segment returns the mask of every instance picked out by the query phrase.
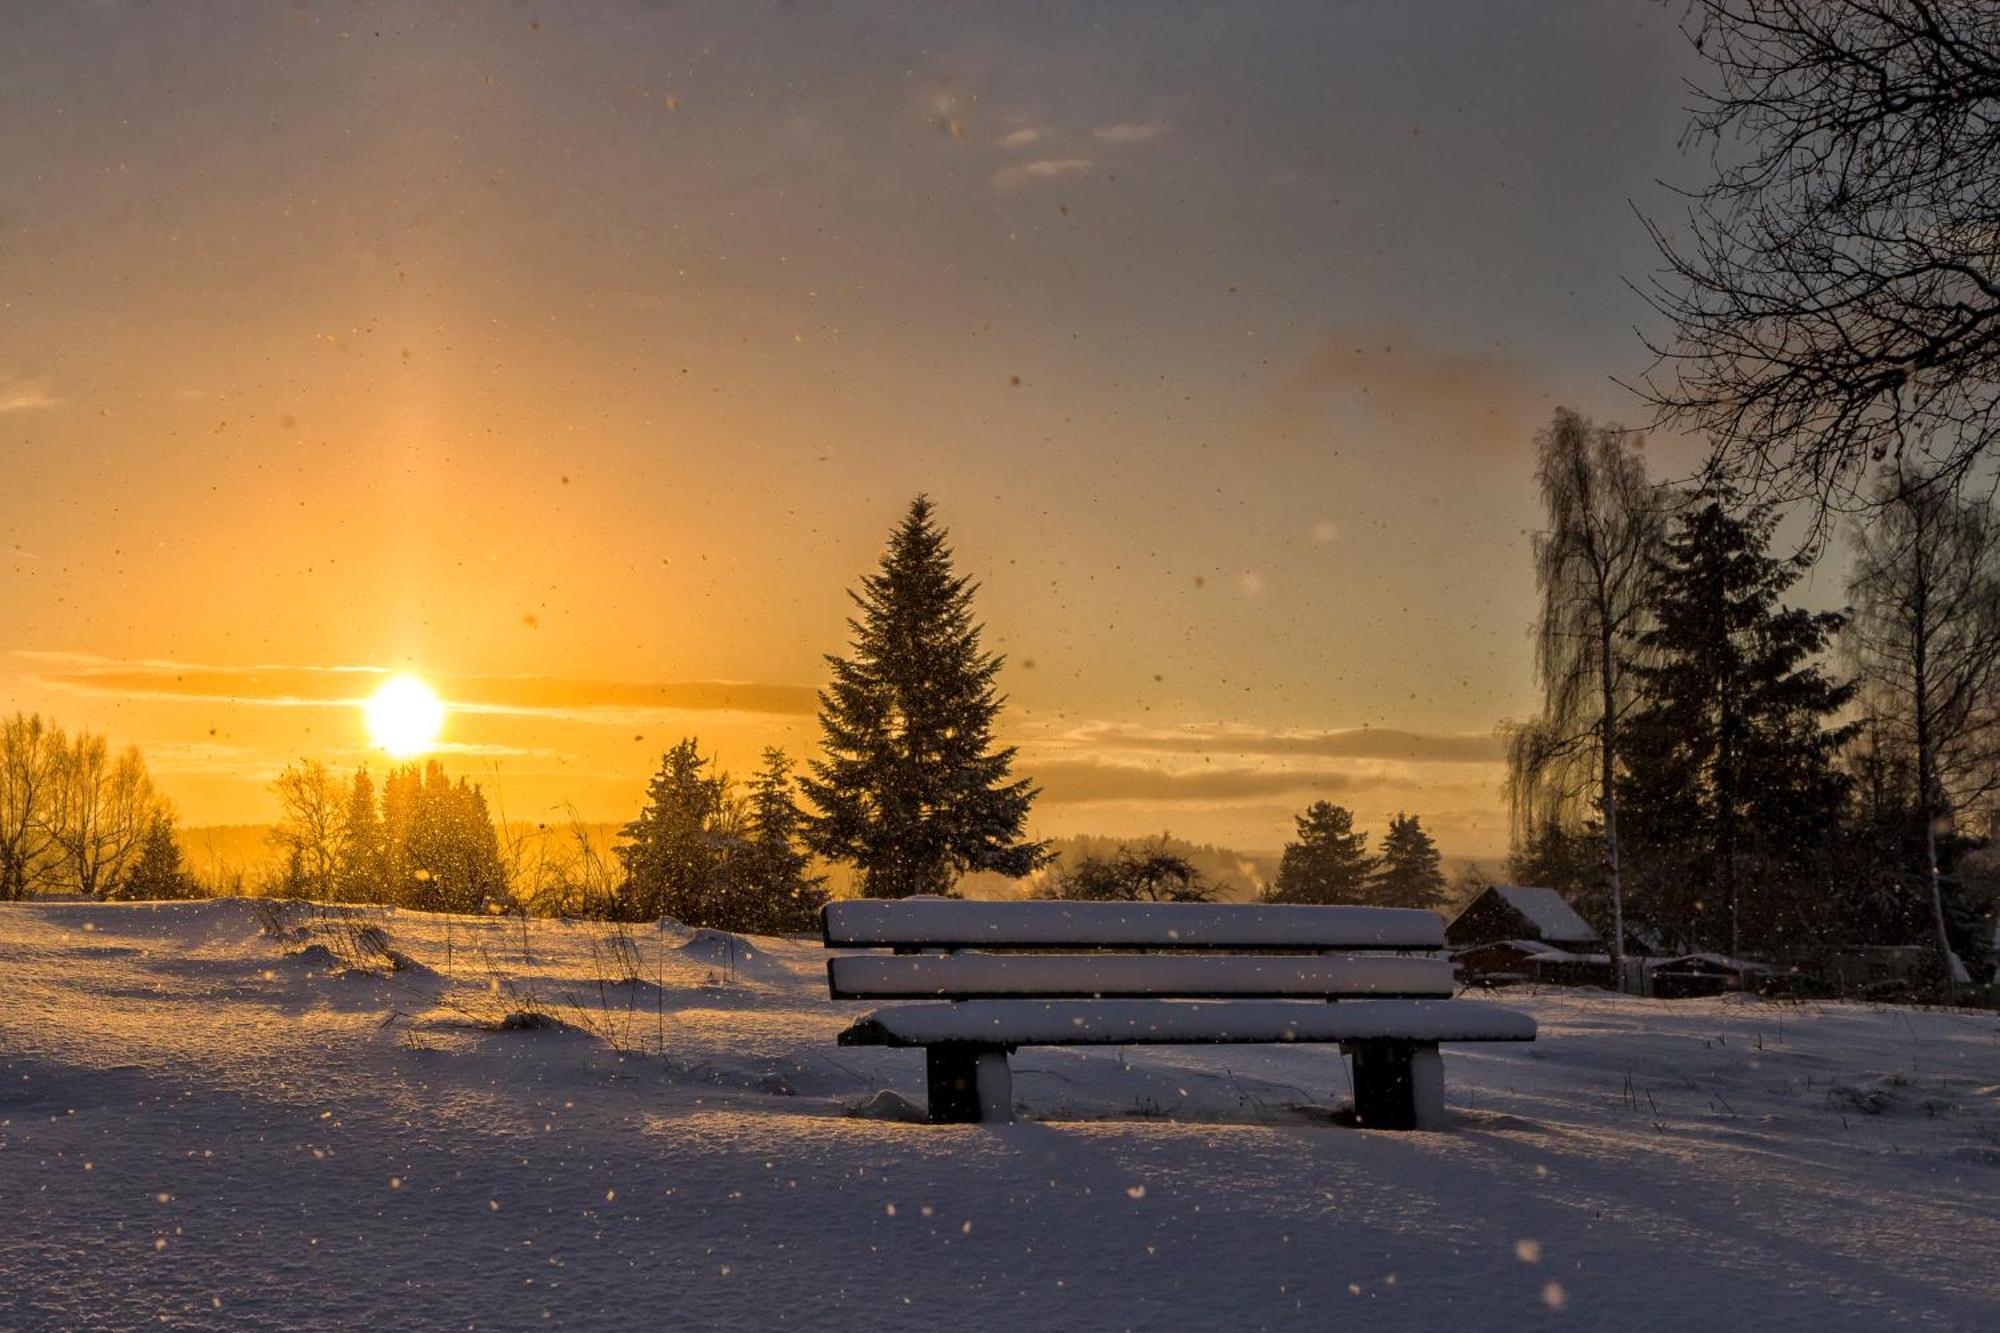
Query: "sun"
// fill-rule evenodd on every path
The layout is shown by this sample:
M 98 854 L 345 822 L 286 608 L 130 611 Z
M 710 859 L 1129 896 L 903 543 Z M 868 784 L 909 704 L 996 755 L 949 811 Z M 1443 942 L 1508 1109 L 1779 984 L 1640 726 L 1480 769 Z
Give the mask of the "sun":
M 434 747 L 441 731 L 445 715 L 445 704 L 431 688 L 415 676 L 404 674 L 389 679 L 362 706 L 372 743 L 400 760 L 423 754 Z

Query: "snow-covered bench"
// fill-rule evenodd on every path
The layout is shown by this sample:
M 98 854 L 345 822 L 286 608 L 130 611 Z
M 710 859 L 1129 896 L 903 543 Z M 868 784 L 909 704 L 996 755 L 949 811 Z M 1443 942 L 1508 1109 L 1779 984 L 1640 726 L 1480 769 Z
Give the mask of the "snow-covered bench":
M 946 1000 L 875 1010 L 839 1034 L 840 1045 L 925 1048 L 930 1118 L 934 1122 L 1009 1121 L 1013 1115 L 1009 1053 L 1019 1046 L 1335 1042 L 1352 1058 L 1357 1120 L 1374 1128 L 1437 1128 L 1444 1118 L 1441 1042 L 1533 1040 L 1536 1024 L 1526 1015 L 1481 1002 L 1456 1000 L 1450 962 L 1433 954 L 1445 945 L 1441 919 L 1431 912 L 1381 908 L 1275 905 L 849 899 L 828 904 L 822 918 L 828 948 L 892 950 L 834 956 L 828 963 L 830 993 L 836 1000 Z

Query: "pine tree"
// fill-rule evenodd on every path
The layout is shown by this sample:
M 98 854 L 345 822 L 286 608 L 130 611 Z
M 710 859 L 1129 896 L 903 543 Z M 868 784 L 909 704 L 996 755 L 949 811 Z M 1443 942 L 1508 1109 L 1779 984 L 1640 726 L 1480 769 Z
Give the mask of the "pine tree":
M 927 498 L 919 496 L 892 537 L 878 573 L 865 576 L 852 596 L 860 614 L 851 620 L 851 656 L 828 658 L 834 678 L 820 696 L 824 754 L 800 785 L 820 813 L 807 824 L 812 850 L 859 867 L 867 896 L 891 898 L 950 892 L 959 873 L 989 870 L 1015 878 L 1030 873 L 1047 858 L 1044 845 L 1023 839 L 1024 824 L 1037 789 L 1027 780 L 1009 780 L 1014 748 L 993 746 L 993 722 L 1004 701 L 994 686 L 1003 658 L 983 651 L 971 608 L 975 585 L 953 572 L 952 554 Z
M 382 819 L 377 809 L 374 785 L 365 766 L 358 768 L 349 789 L 340 831 L 335 871 L 335 888 L 338 898 L 351 902 L 383 902 L 390 897 L 389 861 Z
M 144 900 L 181 899 L 196 896 L 196 885 L 184 869 L 171 814 L 161 810 L 154 813 L 134 866 L 110 896 L 121 899 Z
M 1275 881 L 1265 899 L 1275 903 L 1326 904 L 1354 904 L 1368 902 L 1368 880 L 1376 862 L 1366 851 L 1367 834 L 1354 832 L 1351 811 L 1326 801 L 1317 801 L 1296 819 L 1299 840 L 1285 846 Z
M 782 749 L 772 747 L 763 752 L 764 765 L 751 785 L 744 849 L 737 861 L 742 914 L 732 928 L 770 933 L 802 933 L 816 928 L 819 910 L 827 900 L 824 877 L 809 873 L 810 857 L 800 842 L 806 818 L 796 805 L 790 759 Z
M 735 811 L 729 798 L 730 781 L 700 754 L 696 738 L 686 738 L 669 751 L 648 786 L 646 803 L 639 816 L 621 829 L 621 843 L 614 849 L 628 876 L 620 895 L 620 912 L 631 920 L 648 920 L 666 916 L 693 926 L 727 926 L 729 875 L 737 844 Z
M 1399 813 L 1392 818 L 1382 845 L 1381 865 L 1370 886 L 1370 898 L 1379 905 L 1411 908 L 1436 909 L 1444 900 L 1445 878 L 1441 870 L 1441 856 L 1434 839 L 1422 828 L 1418 816 Z
M 1649 875 L 1647 915 L 1692 943 L 1741 949 L 1746 941 L 1769 946 L 1781 917 L 1798 918 L 1787 898 L 1827 843 L 1846 797 L 1846 780 L 1834 763 L 1853 728 L 1829 729 L 1824 722 L 1851 699 L 1853 686 L 1830 679 L 1815 662 L 1844 617 L 1786 607 L 1781 597 L 1803 573 L 1804 563 L 1767 554 L 1775 516 L 1767 507 L 1732 514 L 1726 494 L 1701 494 L 1677 516 L 1659 567 L 1650 628 L 1637 638 L 1646 662 L 1634 668 L 1642 704 L 1632 723 L 1620 798 L 1627 804 Z M 1746 883 L 1758 891 L 1746 902 Z

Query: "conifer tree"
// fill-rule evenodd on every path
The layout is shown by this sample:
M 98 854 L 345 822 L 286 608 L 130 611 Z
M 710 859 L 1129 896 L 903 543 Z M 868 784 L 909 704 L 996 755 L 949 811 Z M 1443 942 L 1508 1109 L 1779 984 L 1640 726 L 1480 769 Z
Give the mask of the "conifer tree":
M 358 768 L 351 782 L 340 829 L 335 874 L 336 896 L 350 902 L 386 902 L 390 893 L 388 858 L 382 819 L 377 809 L 374 784 L 365 766 Z
M 389 881 L 396 886 L 395 900 L 407 907 L 429 911 L 476 912 L 505 897 L 505 871 L 499 856 L 498 838 L 481 788 L 462 779 L 454 783 L 439 761 L 391 770 L 385 778 L 382 803 L 385 854 Z
M 163 809 L 155 812 L 149 824 L 136 861 L 131 870 L 110 896 L 123 899 L 140 900 L 182 899 L 195 896 L 196 889 L 192 879 L 183 868 L 181 853 L 175 836 L 173 816 Z
M 859 867 L 867 896 L 892 898 L 950 892 L 959 873 L 987 870 L 1016 878 L 1030 873 L 1047 859 L 1044 845 L 1024 839 L 1023 828 L 1037 788 L 1009 774 L 1016 750 L 993 744 L 993 723 L 1004 701 L 994 685 L 1003 658 L 983 651 L 971 607 L 975 585 L 953 571 L 952 554 L 929 500 L 919 495 L 892 536 L 878 572 L 863 577 L 856 593 L 850 656 L 828 658 L 834 678 L 820 696 L 824 752 L 800 785 L 819 812 L 807 825 L 812 850 Z
M 629 919 L 646 920 L 667 916 L 693 926 L 727 926 L 728 871 L 734 858 L 736 813 L 729 798 L 729 779 L 700 754 L 697 739 L 689 737 L 668 751 L 648 787 L 646 804 L 637 818 L 624 826 L 616 853 L 627 873 L 619 908 Z
M 1370 887 L 1371 900 L 1382 906 L 1434 909 L 1444 901 L 1445 878 L 1441 870 L 1441 856 L 1434 839 L 1422 828 L 1418 816 L 1399 813 L 1392 818 L 1382 845 L 1381 864 Z
M 734 928 L 773 933 L 797 933 L 813 930 L 827 897 L 824 878 L 810 873 L 810 857 L 800 843 L 806 819 L 796 804 L 790 758 L 775 746 L 763 752 L 764 765 L 750 787 L 744 848 L 737 860 L 742 905 L 741 921 Z
M 1352 813 L 1345 808 L 1323 800 L 1314 803 L 1296 819 L 1298 840 L 1285 846 L 1276 879 L 1265 899 L 1275 903 L 1321 904 L 1357 904 L 1369 901 L 1368 880 L 1376 862 L 1366 851 L 1367 834 L 1354 832 Z
M 1766 945 L 1785 906 L 1783 896 L 1823 848 L 1846 800 L 1846 780 L 1834 763 L 1853 728 L 1829 729 L 1825 720 L 1848 703 L 1854 686 L 1830 679 L 1816 662 L 1844 617 L 1786 607 L 1781 597 L 1804 572 L 1803 560 L 1774 558 L 1767 551 L 1776 516 L 1765 507 L 1734 514 L 1727 493 L 1700 494 L 1677 515 L 1657 572 L 1650 628 L 1637 638 L 1644 661 L 1634 667 L 1642 703 L 1631 723 L 1626 772 L 1619 789 L 1650 872 L 1649 916 L 1691 942 L 1739 950 L 1746 940 Z M 1745 903 L 1745 883 L 1755 883 L 1757 900 Z

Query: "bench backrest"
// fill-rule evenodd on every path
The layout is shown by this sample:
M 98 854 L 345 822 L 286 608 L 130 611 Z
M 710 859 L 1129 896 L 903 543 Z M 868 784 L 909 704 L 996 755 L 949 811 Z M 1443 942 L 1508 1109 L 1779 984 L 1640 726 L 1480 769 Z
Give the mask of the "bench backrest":
M 1443 920 L 1431 912 L 1389 908 L 1243 904 L 1182 904 L 908 899 L 839 901 L 826 906 L 822 923 L 827 947 L 894 949 L 896 956 L 858 955 L 829 959 L 829 989 L 837 999 L 1147 996 L 1191 998 L 1244 997 L 1437 996 L 1454 992 L 1450 963 L 1441 957 L 1399 956 L 1443 948 Z

